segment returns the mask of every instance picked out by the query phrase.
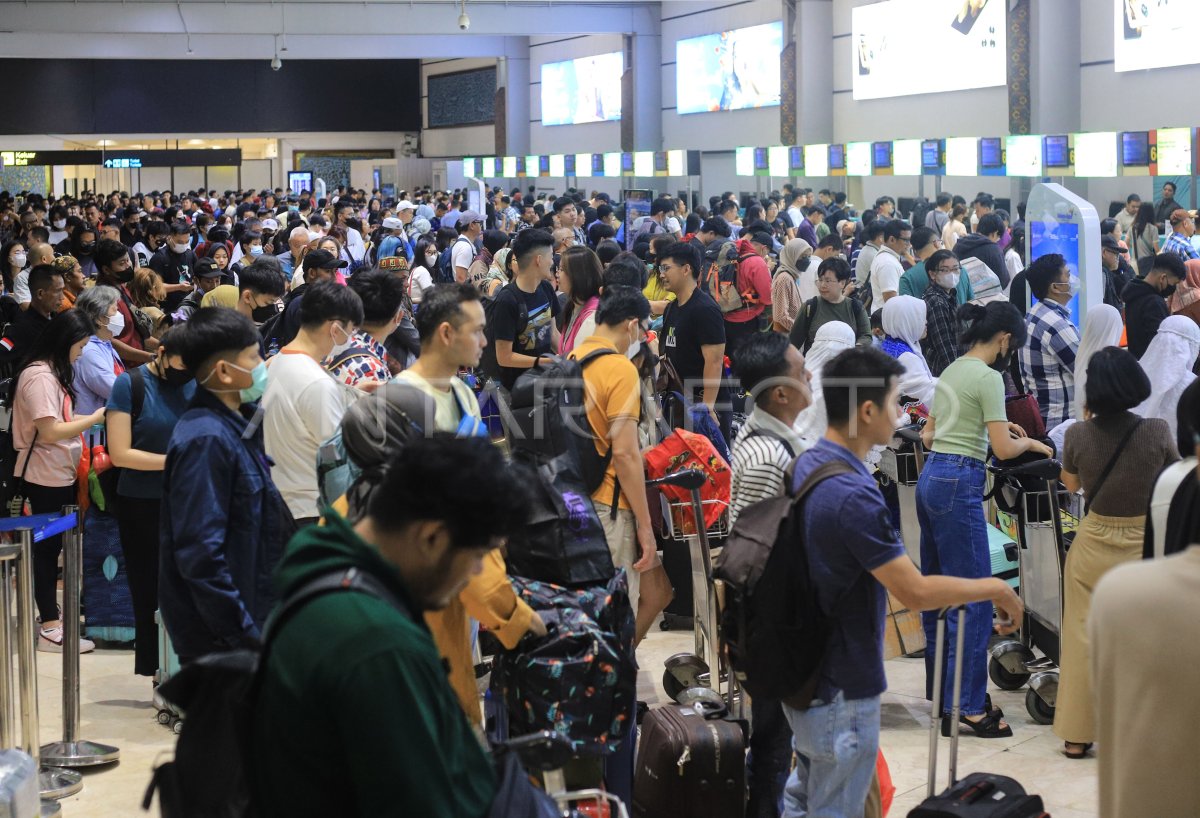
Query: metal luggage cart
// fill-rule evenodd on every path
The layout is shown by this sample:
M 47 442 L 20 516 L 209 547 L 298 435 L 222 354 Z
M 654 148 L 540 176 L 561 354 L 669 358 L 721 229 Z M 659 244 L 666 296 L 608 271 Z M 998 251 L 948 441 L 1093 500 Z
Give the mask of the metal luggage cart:
M 701 500 L 699 490 L 706 480 L 704 473 L 695 469 L 688 469 L 646 482 L 648 486 L 671 485 L 690 490 L 691 502 L 664 502 L 670 539 L 688 543 L 690 556 L 693 602 L 694 653 L 675 654 L 666 660 L 663 680 L 664 690 L 675 700 L 689 688 L 708 687 L 724 695 L 731 712 L 738 697 L 736 681 L 726 668 L 720 642 L 718 593 L 713 577 L 713 562 L 710 540 L 727 537 L 730 530 L 728 504 L 718 500 Z M 722 505 L 722 513 L 711 527 L 704 526 L 704 509 Z M 714 656 L 718 674 L 713 677 Z
M 989 676 L 1000 689 L 1017 690 L 1027 683 L 1026 709 L 1037 724 L 1053 723 L 1059 675 L 1058 665 L 1063 614 L 1063 577 L 1066 553 L 1083 512 L 1081 496 L 1067 492 L 1057 483 L 1062 464 L 1055 460 L 1039 460 L 1027 464 L 1010 467 L 988 467 L 996 484 L 994 501 L 1000 511 L 1015 515 L 1017 523 L 1019 590 L 1026 611 L 1019 638 L 999 641 L 990 649 Z M 1037 657 L 1033 649 L 1041 650 L 1043 657 Z
M 919 476 L 924 464 L 925 453 L 920 434 L 920 427 L 910 426 L 898 430 L 892 442 L 884 452 L 879 465 L 879 469 L 884 478 L 896 486 L 900 512 L 900 534 L 907 553 L 919 569 L 921 564 L 920 553 L 921 531 L 917 515 L 916 490 Z

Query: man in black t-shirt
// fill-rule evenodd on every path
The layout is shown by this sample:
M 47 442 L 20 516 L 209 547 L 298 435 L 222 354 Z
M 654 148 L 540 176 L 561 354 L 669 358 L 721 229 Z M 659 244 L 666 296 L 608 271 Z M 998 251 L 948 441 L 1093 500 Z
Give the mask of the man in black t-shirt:
M 163 280 L 167 295 L 162 305 L 163 311 L 170 314 L 177 310 L 185 297 L 194 289 L 192 273 L 195 267 L 196 257 L 190 246 L 190 228 L 185 221 L 176 221 L 170 227 L 170 234 L 166 245 L 157 250 L 150 260 L 149 265 Z
M 560 308 L 551 280 L 552 273 L 554 240 L 546 230 L 529 229 L 520 232 L 514 240 L 511 251 L 517 262 L 517 273 L 512 282 L 498 292 L 489 313 L 488 339 L 494 350 L 501 384 L 510 391 L 520 374 L 536 365 L 541 359 L 549 359 L 558 348 L 559 332 L 554 320 Z
M 726 336 L 723 316 L 717 304 L 708 293 L 698 288 L 697 283 L 701 263 L 699 254 L 690 243 L 678 242 L 667 248 L 658 258 L 659 268 L 667 290 L 676 295 L 676 300 L 667 304 L 659 339 L 659 353 L 669 360 L 682 380 L 685 391 L 694 402 L 704 404 L 719 423 L 728 441 L 730 416 L 725 404 L 727 400 L 726 390 L 721 387 Z

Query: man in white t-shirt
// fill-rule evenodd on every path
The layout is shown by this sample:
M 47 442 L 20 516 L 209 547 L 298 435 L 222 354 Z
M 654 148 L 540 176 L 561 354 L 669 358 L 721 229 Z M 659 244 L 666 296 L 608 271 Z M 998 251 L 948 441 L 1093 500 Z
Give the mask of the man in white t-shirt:
M 871 285 L 872 297 L 871 312 L 881 309 L 886 301 L 898 294 L 900 278 L 904 271 L 901 258 L 910 254 L 912 229 L 908 222 L 898 219 L 891 219 L 884 226 L 883 245 L 871 263 Z
M 473 391 L 457 374 L 461 367 L 477 367 L 485 344 L 484 328 L 485 320 L 479 292 L 468 284 L 438 284 L 426 293 L 415 320 L 420 340 L 421 354 L 411 366 L 397 376 L 396 380 L 414 385 L 434 399 L 436 417 L 424 419 L 423 429 L 473 434 L 478 430 L 479 406 Z
M 320 446 L 334 434 L 348 405 L 356 398 L 355 390 L 339 385 L 320 363 L 350 346 L 356 329 L 363 323 L 363 309 L 360 297 L 349 288 L 331 281 L 313 283 L 306 289 L 300 308 L 301 327 L 296 337 L 268 362 L 269 381 L 262 403 L 264 411 L 263 427 L 267 454 L 274 461 L 270 475 L 298 525 L 312 524 L 319 516 L 318 498 L 317 455 Z
M 477 253 L 476 248 L 476 243 L 483 231 L 484 221 L 482 216 L 477 212 L 470 209 L 460 214 L 456 227 L 459 234 L 452 248 L 451 259 L 456 281 L 461 283 L 468 281 L 468 271 Z
M 23 309 L 27 309 L 31 301 L 31 294 L 29 284 L 29 273 L 35 266 L 51 264 L 54 259 L 54 249 L 49 243 L 28 244 L 27 251 L 27 264 L 14 278 L 14 295 L 18 303 Z

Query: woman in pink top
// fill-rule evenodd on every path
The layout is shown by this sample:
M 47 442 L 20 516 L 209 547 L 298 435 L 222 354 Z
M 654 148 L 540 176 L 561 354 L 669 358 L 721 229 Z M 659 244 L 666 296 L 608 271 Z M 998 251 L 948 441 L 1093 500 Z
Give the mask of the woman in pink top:
M 563 252 L 560 259 L 560 274 L 559 279 L 560 291 L 569 298 L 565 310 L 559 353 L 564 356 L 571 352 L 577 343 L 593 335 L 595 331 L 595 312 L 598 306 L 600 289 L 603 285 L 603 268 L 595 252 L 589 248 L 581 246 L 573 246 Z
M 32 346 L 26 363 L 13 383 L 13 443 L 17 453 L 14 474 L 17 479 L 17 493 L 24 498 L 31 514 L 54 513 L 75 502 L 76 470 L 82 454 L 81 434 L 95 424 L 104 422 L 104 406 L 82 418 L 73 417 L 73 366 L 95 329 L 93 322 L 77 310 L 67 310 L 53 318 Z M 58 558 L 61 547 L 61 536 L 54 536 L 33 546 L 34 592 L 41 622 L 37 648 L 44 651 L 62 652 L 63 632 L 56 596 Z M 81 640 L 80 651 L 85 652 L 95 647 L 89 640 Z

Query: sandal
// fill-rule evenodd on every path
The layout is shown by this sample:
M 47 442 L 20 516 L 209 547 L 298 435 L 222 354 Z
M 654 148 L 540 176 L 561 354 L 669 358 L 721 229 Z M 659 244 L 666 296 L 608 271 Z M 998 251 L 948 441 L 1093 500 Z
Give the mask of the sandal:
M 1003 718 L 1004 714 L 1002 709 L 998 706 L 994 706 L 990 694 L 985 694 L 985 701 L 984 708 L 987 713 L 995 713 L 998 717 Z
M 1013 733 L 1010 725 L 1001 726 L 1002 720 L 1000 715 L 993 711 L 983 715 L 978 721 L 971 721 L 966 715 L 961 715 L 959 719 L 960 725 L 970 728 L 974 736 L 978 738 L 1004 738 L 1011 737 Z M 941 731 L 942 737 L 949 737 L 951 728 L 950 715 L 942 715 Z
M 1091 742 L 1086 743 L 1064 742 L 1064 748 L 1063 753 L 1068 759 L 1077 760 L 1085 759 L 1093 745 Z M 1081 746 L 1082 750 L 1078 752 L 1071 752 L 1069 748 Z

